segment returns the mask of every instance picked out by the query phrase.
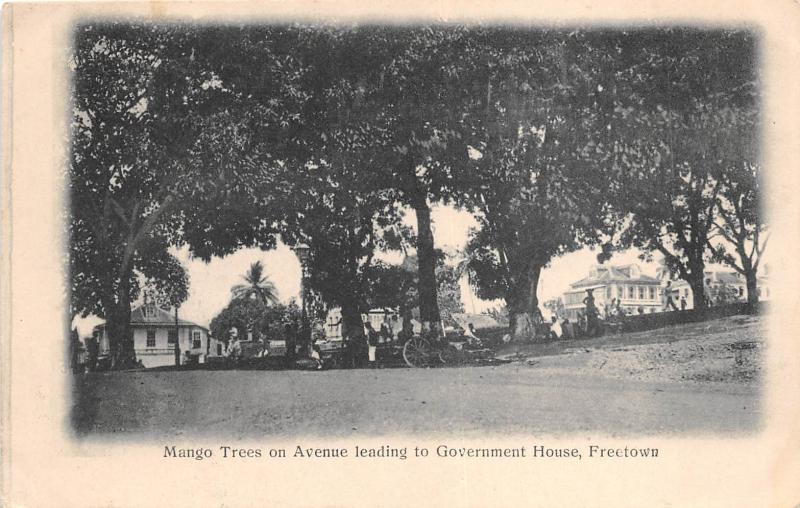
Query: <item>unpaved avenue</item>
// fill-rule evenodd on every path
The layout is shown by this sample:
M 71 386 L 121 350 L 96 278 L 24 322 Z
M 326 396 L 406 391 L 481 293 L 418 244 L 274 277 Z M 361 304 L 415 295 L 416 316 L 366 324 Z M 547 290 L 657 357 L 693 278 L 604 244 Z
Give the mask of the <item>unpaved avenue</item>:
M 732 433 L 755 431 L 760 423 L 759 389 L 756 383 L 711 383 L 638 380 L 604 376 L 585 366 L 592 361 L 575 362 L 573 355 L 563 355 L 529 363 L 519 362 L 493 367 L 311 371 L 148 371 L 93 374 L 83 378 L 78 401 L 84 413 L 76 412 L 75 423 L 80 434 L 134 434 L 154 438 L 161 435 L 205 436 L 238 438 L 288 437 L 294 435 L 375 435 L 401 433 L 441 433 L 478 436 L 496 432 L 515 432 L 556 434 L 580 431 L 621 436 L 670 433 Z

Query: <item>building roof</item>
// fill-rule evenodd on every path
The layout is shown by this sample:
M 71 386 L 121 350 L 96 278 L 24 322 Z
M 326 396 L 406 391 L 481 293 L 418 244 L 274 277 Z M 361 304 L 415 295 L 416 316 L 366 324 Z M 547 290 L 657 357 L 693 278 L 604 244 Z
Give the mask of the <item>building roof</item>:
M 571 284 L 571 289 L 575 289 L 599 286 L 617 282 L 628 283 L 661 284 L 658 279 L 640 273 L 637 265 L 609 266 L 604 266 L 600 265 L 593 268 L 592 272 L 596 272 L 589 276 Z
M 175 326 L 175 317 L 173 313 L 155 306 L 155 311 L 154 316 L 144 316 L 144 304 L 132 309 L 130 322 L 131 326 Z M 193 322 L 178 318 L 178 326 L 183 327 L 193 327 L 206 328 Z M 104 327 L 105 323 L 98 325 L 96 328 Z

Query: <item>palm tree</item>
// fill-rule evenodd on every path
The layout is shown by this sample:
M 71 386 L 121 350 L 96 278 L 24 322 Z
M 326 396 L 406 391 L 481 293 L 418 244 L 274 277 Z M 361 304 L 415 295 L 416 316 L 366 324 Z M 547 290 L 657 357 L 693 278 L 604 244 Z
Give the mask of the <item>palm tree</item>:
M 270 303 L 274 304 L 278 302 L 277 291 L 273 283 L 263 274 L 264 268 L 263 264 L 259 261 L 253 263 L 243 277 L 245 284 L 238 284 L 232 287 L 231 291 L 234 299 L 247 299 L 257 296 L 266 307 Z

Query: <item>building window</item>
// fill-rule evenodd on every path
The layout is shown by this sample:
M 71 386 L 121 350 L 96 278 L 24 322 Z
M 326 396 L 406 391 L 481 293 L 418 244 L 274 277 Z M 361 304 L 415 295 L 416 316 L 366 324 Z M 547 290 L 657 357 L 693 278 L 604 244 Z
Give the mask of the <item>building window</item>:
M 201 339 L 201 335 L 199 331 L 194 331 L 192 335 L 193 337 L 193 343 L 192 348 L 194 349 L 198 349 L 202 347 Z
M 743 297 L 744 295 L 744 288 L 740 286 L 738 291 L 739 297 Z
M 143 313 L 145 317 L 155 317 L 155 305 L 151 304 L 146 304 L 143 309 Z
M 173 346 L 177 341 L 177 331 L 173 329 L 172 330 L 168 330 L 168 344 L 172 344 Z
M 222 344 L 217 344 L 217 355 L 220 356 L 222 355 Z
M 628 295 L 630 299 L 635 299 L 635 288 L 631 286 L 630 288 L 629 286 L 629 295 Z
M 645 300 L 645 288 L 641 287 L 639 287 L 638 295 L 639 293 L 639 299 Z
M 146 343 L 146 347 L 150 348 L 154 348 L 156 345 L 156 330 L 154 329 L 147 329 Z

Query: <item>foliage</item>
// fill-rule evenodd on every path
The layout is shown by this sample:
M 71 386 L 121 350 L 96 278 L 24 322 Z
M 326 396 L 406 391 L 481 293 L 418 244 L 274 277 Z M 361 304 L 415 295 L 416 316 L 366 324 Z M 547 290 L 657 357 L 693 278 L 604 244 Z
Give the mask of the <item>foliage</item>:
M 265 307 L 258 299 L 232 299 L 226 307 L 212 319 L 210 325 L 211 335 L 219 340 L 228 341 L 230 328 L 236 328 L 240 338 L 246 338 L 251 331 L 255 340 L 260 340 L 264 338 L 277 339 L 283 337 L 284 325 L 289 324 L 296 325 L 300 319 L 300 310 L 296 303 L 292 302 L 288 305 L 276 304 Z
M 237 284 L 231 288 L 232 297 L 235 299 L 249 299 L 256 298 L 265 307 L 269 305 L 278 303 L 277 292 L 275 286 L 267 277 L 263 275 L 264 267 L 260 261 L 251 264 L 246 274 L 243 276 L 244 284 Z
M 742 148 L 751 149 L 755 141 L 754 133 L 742 130 L 735 126 L 756 107 L 755 46 L 751 35 L 744 32 L 721 31 L 706 33 L 689 30 L 667 31 L 671 37 L 653 47 L 620 45 L 623 54 L 627 52 L 640 63 L 624 71 L 619 93 L 614 99 L 613 115 L 609 117 L 609 127 L 618 137 L 600 150 L 599 161 L 606 166 L 615 190 L 611 200 L 618 215 L 619 244 L 623 246 L 636 246 L 648 252 L 658 251 L 663 255 L 670 270 L 688 282 L 700 307 L 705 302 L 703 279 L 708 241 L 715 223 L 718 198 L 722 189 L 722 179 L 732 166 L 741 162 Z
M 736 121 L 732 127 L 740 140 L 751 140 L 750 144 L 742 142 L 736 153 L 736 158 L 728 163 L 726 169 L 720 176 L 721 189 L 717 197 L 717 219 L 707 242 L 713 261 L 726 264 L 746 277 L 748 292 L 748 303 L 758 302 L 757 280 L 759 267 L 769 239 L 768 227 L 760 200 L 761 165 L 757 161 L 758 154 L 752 146 L 754 138 L 753 132 L 757 127 L 755 111 L 741 112 L 732 119 Z M 721 238 L 722 242 L 712 243 L 714 237 Z
M 411 310 L 418 304 L 416 260 L 410 259 L 400 265 L 392 265 L 381 262 L 374 263 L 367 275 L 367 302 L 369 308 L 387 308 L 398 309 L 401 316 L 411 316 Z
M 511 49 L 507 53 L 491 46 L 485 49 L 492 63 L 484 75 L 485 101 L 476 105 L 470 121 L 472 155 L 466 165 L 472 169 L 471 188 L 463 204 L 475 210 L 481 228 L 473 232 L 467 247 L 472 281 L 478 295 L 486 299 L 504 298 L 508 306 L 516 336 L 533 333 L 528 322 L 538 311 L 537 289 L 540 272 L 554 257 L 593 242 L 603 226 L 603 201 L 599 192 L 605 183 L 602 172 L 593 166 L 587 153 L 598 133 L 602 136 L 604 64 L 602 42 L 589 39 L 583 34 L 542 33 L 534 35 L 510 32 L 501 34 Z
M 418 264 L 414 256 L 407 256 L 402 265 L 391 265 L 381 262 L 377 262 L 372 266 L 367 275 L 367 302 L 369 308 L 387 308 L 399 309 L 399 313 L 403 316 L 410 316 L 412 310 L 418 303 L 418 290 L 419 278 L 417 268 Z M 452 318 L 453 313 L 463 313 L 464 309 L 461 297 L 460 279 L 462 274 L 447 256 L 441 251 L 437 251 L 437 260 L 436 273 L 438 305 L 441 313 L 441 318 L 446 327 L 455 324 Z
M 253 200 L 253 174 L 265 175 L 263 168 L 274 161 L 264 156 L 254 165 L 254 154 L 266 154 L 265 147 L 295 146 L 291 134 L 296 125 L 294 114 L 286 111 L 304 101 L 294 88 L 296 74 L 290 65 L 274 68 L 278 60 L 257 36 L 225 29 L 103 23 L 78 26 L 70 59 L 74 77 L 71 159 L 67 170 L 71 203 L 69 221 L 71 289 L 71 305 L 73 314 L 95 314 L 107 319 L 115 362 L 121 365 L 133 363 L 133 349 L 129 330 L 130 304 L 138 295 L 140 274 L 156 285 L 181 285 L 186 277 L 166 247 L 187 242 L 192 253 L 206 259 L 259 241 L 266 248 L 274 244 L 274 223 L 263 223 L 250 214 L 250 202 L 265 208 L 272 194 L 260 194 Z M 271 108 L 256 108 L 241 101 L 254 85 L 269 91 Z M 253 65 L 253 57 L 273 63 L 269 73 L 261 73 L 261 67 Z
M 206 93 L 200 85 L 204 78 L 186 54 L 174 53 L 174 41 L 181 34 L 167 30 L 112 25 L 84 26 L 77 31 L 71 63 L 76 77 L 74 82 L 71 161 L 68 168 L 71 204 L 69 226 L 73 313 L 84 315 L 94 313 L 107 319 L 112 338 L 112 350 L 116 361 L 123 364 L 132 362 L 132 344 L 127 327 L 131 302 L 140 291 L 138 272 L 161 290 L 170 284 L 178 288 L 173 299 L 185 299 L 185 273 L 167 250 L 174 229 L 166 226 L 175 212 L 181 179 L 189 172 L 179 162 L 192 142 L 190 125 L 193 112 L 189 104 L 195 105 L 209 100 L 214 93 Z M 185 73 L 185 80 L 170 79 L 173 72 Z
M 443 25 L 405 27 L 358 25 L 205 27 L 106 23 L 80 26 L 71 59 L 75 77 L 72 148 L 69 177 L 72 204 L 69 217 L 73 312 L 107 317 L 114 340 L 132 347 L 126 325 L 141 279 L 176 302 L 185 298 L 187 281 L 168 246 L 187 245 L 192 255 L 207 260 L 250 246 L 272 249 L 279 237 L 290 246 L 305 242 L 310 247 L 308 287 L 315 302 L 341 306 L 348 327 L 360 331 L 360 312 L 379 301 L 410 309 L 414 298 L 424 322 L 437 323 L 440 315 L 460 309 L 459 269 L 452 273 L 434 248 L 430 211 L 434 203 L 455 204 L 473 212 L 480 224 L 468 246 L 470 281 L 482 298 L 505 298 L 513 322 L 538 310 L 537 288 L 540 271 L 556 256 L 588 244 L 605 242 L 604 257 L 615 247 L 636 246 L 661 253 L 702 298 L 702 272 L 712 233 L 752 242 L 757 233 L 757 190 L 747 171 L 755 165 L 756 90 L 753 36 L 745 32 L 678 29 L 596 31 Z M 377 251 L 417 249 L 414 276 L 374 261 Z M 236 294 L 258 294 L 263 308 L 270 299 L 258 275 Z M 750 215 L 738 217 L 739 233 L 727 227 L 726 214 L 741 203 Z M 417 237 L 401 222 L 406 209 L 416 211 Z
M 710 295 L 708 295 L 712 302 L 716 305 L 723 305 L 738 302 L 740 299 L 737 287 L 727 283 L 724 282 L 716 284 L 710 287 Z
M 436 268 L 437 298 L 441 319 L 445 326 L 458 326 L 452 316 L 464 312 L 464 306 L 461 297 L 461 293 L 460 280 L 462 275 L 457 268 L 458 267 L 448 264 L 444 256 L 440 256 Z

